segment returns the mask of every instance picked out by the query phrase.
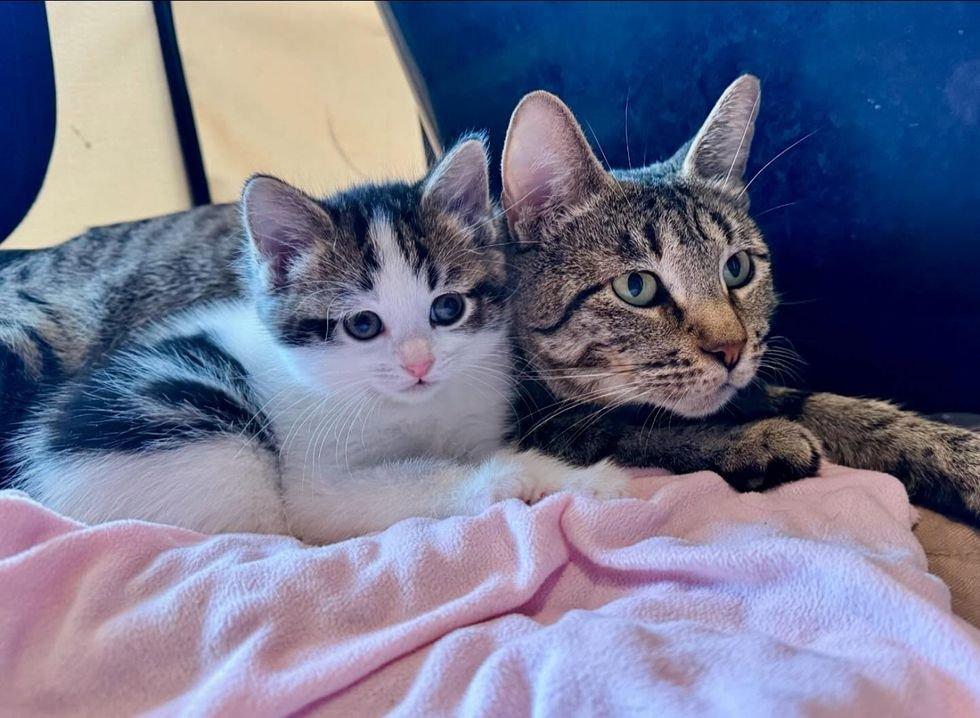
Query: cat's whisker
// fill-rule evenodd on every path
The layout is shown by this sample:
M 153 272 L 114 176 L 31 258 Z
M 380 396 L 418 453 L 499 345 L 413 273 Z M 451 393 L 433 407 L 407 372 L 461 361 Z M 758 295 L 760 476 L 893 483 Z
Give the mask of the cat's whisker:
M 626 151 L 629 169 L 632 170 L 632 165 L 630 151 L 630 147 L 628 127 L 629 123 L 629 104 L 631 88 L 628 87 L 626 99 L 625 103 L 624 116 L 625 147 Z
M 586 121 L 588 128 L 594 139 L 602 157 L 607 171 L 610 171 L 612 168 L 600 143 L 598 137 L 590 123 Z M 614 186 L 618 189 L 632 211 L 634 210 L 632 202 L 629 198 L 622 184 L 618 182 L 613 182 Z
M 782 156 L 821 130 L 818 128 L 800 138 L 781 151 L 767 162 L 753 176 L 745 185 L 736 197 L 736 201 L 740 199 L 748 190 L 754 181 L 771 165 Z
M 623 387 L 616 387 L 607 389 L 588 392 L 574 399 L 556 402 L 561 408 L 547 416 L 539 421 L 527 431 L 525 435 L 529 436 L 549 422 L 568 412 L 593 403 L 618 393 Z
M 592 412 L 558 434 L 555 440 L 562 437 L 575 427 L 579 427 L 578 431 L 569 437 L 569 442 L 573 442 L 585 431 L 596 424 L 609 414 L 625 405 L 629 404 L 631 400 L 636 394 L 636 387 L 631 385 L 623 387 L 615 394 L 607 398 L 612 400 L 599 410 Z
M 798 204 L 802 202 L 802 200 L 798 200 L 794 201 L 788 202 L 774 206 L 762 211 L 752 214 L 756 219 L 763 216 L 781 209 L 790 207 Z
M 754 119 L 758 108 L 761 95 L 757 93 L 752 108 L 746 117 L 746 121 L 736 150 L 733 155 L 731 164 L 724 180 L 723 184 L 727 185 L 730 179 L 735 166 L 736 165 L 749 130 L 753 125 Z

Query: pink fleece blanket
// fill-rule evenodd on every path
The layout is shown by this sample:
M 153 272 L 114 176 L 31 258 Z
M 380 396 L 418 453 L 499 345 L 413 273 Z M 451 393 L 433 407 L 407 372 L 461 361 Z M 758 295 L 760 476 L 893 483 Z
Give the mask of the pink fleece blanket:
M 444 715 L 867 716 L 980 715 L 980 632 L 951 615 L 945 585 L 927 573 L 924 554 L 910 531 L 912 512 L 900 483 L 888 476 L 828 467 L 822 476 L 765 494 L 737 495 L 712 473 L 637 479 L 637 498 L 603 503 L 563 493 L 530 508 L 515 501 L 503 502 L 477 518 L 405 521 L 378 535 L 323 548 L 306 547 L 288 538 L 246 535 L 206 536 L 156 525 L 127 521 L 87 528 L 49 512 L 17 493 L 0 494 L 0 714 L 7 716 L 129 716 Z

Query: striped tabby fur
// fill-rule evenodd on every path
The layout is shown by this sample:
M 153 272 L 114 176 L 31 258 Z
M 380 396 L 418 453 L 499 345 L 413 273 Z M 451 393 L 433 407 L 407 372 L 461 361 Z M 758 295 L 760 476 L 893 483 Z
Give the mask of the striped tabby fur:
M 604 172 L 569 109 L 556 97 L 540 91 L 525 97 L 513 114 L 505 146 L 503 166 L 504 203 L 511 232 L 519 247 L 516 329 L 525 366 L 524 409 L 518 434 L 523 443 L 583 464 L 611 455 L 627 465 L 660 465 L 679 471 L 715 469 L 739 489 L 763 488 L 814 474 L 822 456 L 847 466 L 889 472 L 902 479 L 914 501 L 975 523 L 980 522 L 980 434 L 930 421 L 882 402 L 759 385 L 754 379 L 766 349 L 770 318 L 776 305 L 767 246 L 749 213 L 744 174 L 760 100 L 758 80 L 743 75 L 726 90 L 693 140 L 668 161 L 638 170 Z M 649 306 L 632 306 L 617 296 L 613 280 L 642 270 L 655 275 L 659 293 Z M 728 288 L 724 280 L 726 263 L 743 251 L 752 263 L 746 283 Z

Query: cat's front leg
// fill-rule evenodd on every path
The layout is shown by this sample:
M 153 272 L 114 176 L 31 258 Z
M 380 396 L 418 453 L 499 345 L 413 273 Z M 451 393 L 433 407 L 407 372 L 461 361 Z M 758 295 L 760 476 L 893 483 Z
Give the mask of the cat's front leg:
M 850 467 L 880 471 L 894 475 L 904 483 L 913 502 L 980 525 L 980 433 L 932 421 L 882 401 L 846 397 L 828 393 L 812 393 L 781 387 L 767 387 L 767 394 L 771 410 L 792 418 L 811 431 L 819 439 L 829 460 Z
M 402 520 L 415 517 L 445 518 L 450 516 L 479 514 L 497 502 L 512 498 L 531 504 L 551 494 L 566 490 L 584 493 L 597 498 L 627 497 L 630 479 L 625 471 L 608 461 L 585 467 L 576 467 L 537 452 L 501 450 L 479 463 L 467 464 L 435 459 L 420 459 L 392 462 L 351 472 L 337 471 L 334 475 L 286 482 L 284 487 L 286 510 L 291 533 L 310 543 L 327 543 L 383 530 Z
M 782 418 L 768 418 L 740 424 L 705 421 L 701 423 L 651 427 L 624 425 L 613 456 L 621 463 L 630 466 L 656 466 L 681 473 L 709 470 L 717 473 L 739 491 L 762 490 L 813 475 L 818 471 L 821 458 L 820 443 L 813 433 L 801 425 Z
M 522 446 L 535 448 L 578 465 L 588 465 L 610 456 L 622 465 L 637 467 L 658 467 L 681 473 L 709 470 L 719 474 L 739 491 L 760 490 L 813 475 L 818 470 L 821 454 L 819 442 L 811 432 L 799 424 L 779 418 L 770 418 L 741 424 L 707 421 L 670 423 L 663 425 L 627 420 L 617 415 L 602 414 L 602 408 L 585 406 L 561 412 L 553 420 L 537 425 L 522 437 Z

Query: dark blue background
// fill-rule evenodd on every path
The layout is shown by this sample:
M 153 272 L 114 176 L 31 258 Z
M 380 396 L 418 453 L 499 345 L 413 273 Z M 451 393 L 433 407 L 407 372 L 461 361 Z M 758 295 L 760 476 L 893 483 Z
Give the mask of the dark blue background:
M 20 222 L 34 202 L 46 173 L 54 141 L 56 116 L 54 74 L 44 2 L 0 2 L 0 153 L 0 241 L 7 237 Z
M 748 176 L 805 133 L 819 131 L 773 164 L 751 187 L 753 209 L 772 246 L 778 287 L 784 299 L 774 332 L 788 336 L 810 365 L 802 369 L 810 387 L 891 398 L 922 410 L 980 410 L 980 3 L 766 3 L 392 2 L 388 8 L 414 62 L 443 143 L 472 128 L 488 127 L 497 162 L 511 109 L 525 92 L 543 87 L 564 98 L 613 167 L 667 156 L 694 133 L 721 92 L 742 71 L 762 78 L 763 98 Z

